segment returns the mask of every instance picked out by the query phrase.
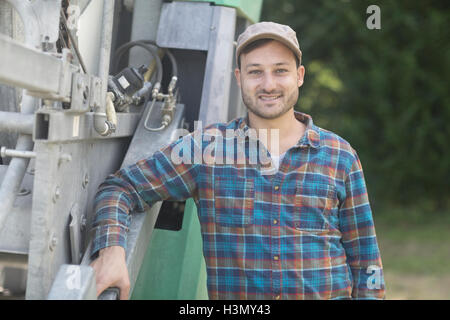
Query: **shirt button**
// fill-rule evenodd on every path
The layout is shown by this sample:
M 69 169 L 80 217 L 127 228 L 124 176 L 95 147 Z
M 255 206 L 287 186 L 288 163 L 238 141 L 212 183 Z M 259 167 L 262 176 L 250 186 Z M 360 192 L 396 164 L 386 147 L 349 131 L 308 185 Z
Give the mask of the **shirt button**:
M 273 221 L 273 224 L 277 224 L 278 222 L 277 218 L 276 220 L 275 218 Z
M 277 191 L 279 188 L 279 186 L 277 185 L 273 188 Z
M 280 260 L 279 259 L 279 256 L 277 255 L 276 255 L 272 258 L 276 261 Z
M 278 296 L 275 296 L 275 300 L 279 300 L 280 299 L 280 295 L 276 295 Z

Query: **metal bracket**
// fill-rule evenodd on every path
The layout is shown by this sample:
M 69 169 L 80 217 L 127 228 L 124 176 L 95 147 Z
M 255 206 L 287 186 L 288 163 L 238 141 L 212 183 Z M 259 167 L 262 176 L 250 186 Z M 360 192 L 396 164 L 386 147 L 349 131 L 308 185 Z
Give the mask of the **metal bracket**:
M 101 83 L 101 79 L 95 76 L 91 76 L 86 74 L 77 73 L 73 73 L 72 78 L 72 82 L 71 101 L 70 108 L 65 110 L 68 113 L 85 113 L 90 111 L 100 106 L 102 102 L 101 101 L 101 92 L 102 88 Z
M 71 91 L 72 98 L 70 106 L 70 109 L 66 110 L 66 112 L 82 113 L 90 111 L 89 110 L 90 84 L 90 80 L 89 75 L 78 73 L 72 74 L 72 93 Z
M 27 94 L 40 98 L 65 102 L 71 102 L 70 108 L 66 111 L 76 113 L 82 113 L 90 111 L 90 107 L 94 108 L 102 105 L 101 97 L 102 83 L 99 77 L 79 73 L 79 67 L 71 64 L 72 57 L 69 49 L 63 49 L 63 56 L 42 52 L 28 47 L 14 40 L 0 34 L 0 46 L 2 49 L 0 52 L 0 82 L 10 85 L 24 88 L 28 90 Z M 16 61 L 26 61 L 26 63 L 17 64 Z

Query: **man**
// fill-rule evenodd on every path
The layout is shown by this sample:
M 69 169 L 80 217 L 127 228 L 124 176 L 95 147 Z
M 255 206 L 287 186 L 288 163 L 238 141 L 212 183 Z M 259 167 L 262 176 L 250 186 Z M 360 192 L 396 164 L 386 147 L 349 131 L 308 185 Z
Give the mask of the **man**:
M 191 151 L 200 147 L 205 151 L 205 144 L 190 134 L 157 152 L 151 157 L 108 177 L 100 187 L 96 197 L 95 239 L 93 253 L 101 252 L 92 265 L 96 272 L 98 294 L 111 285 L 121 288 L 121 300 L 129 297 L 129 282 L 125 259 L 126 232 L 131 210 L 142 210 L 158 200 L 182 200 L 193 197 L 197 205 L 203 240 L 203 247 L 207 270 L 209 299 L 384 299 L 384 285 L 381 261 L 361 165 L 357 154 L 347 142 L 338 136 L 314 125 L 310 116 L 293 110 L 298 98 L 298 89 L 303 83 L 305 68 L 301 64 L 301 53 L 296 35 L 290 27 L 270 22 L 261 22 L 248 27 L 238 39 L 236 54 L 238 65 L 235 75 L 248 111 L 247 117 L 233 120 L 225 124 L 215 124 L 205 129 L 202 135 L 225 136 L 226 143 L 215 144 L 215 157 L 221 152 L 234 161 L 195 162 L 176 160 L 180 148 Z M 272 158 L 271 165 L 279 168 L 268 173 L 259 160 L 256 164 L 248 161 L 255 152 Z M 261 139 L 277 132 L 279 140 Z M 231 138 L 227 134 L 229 130 L 240 133 Z M 256 132 L 256 138 L 251 135 L 249 131 Z M 236 147 L 241 141 L 241 149 Z

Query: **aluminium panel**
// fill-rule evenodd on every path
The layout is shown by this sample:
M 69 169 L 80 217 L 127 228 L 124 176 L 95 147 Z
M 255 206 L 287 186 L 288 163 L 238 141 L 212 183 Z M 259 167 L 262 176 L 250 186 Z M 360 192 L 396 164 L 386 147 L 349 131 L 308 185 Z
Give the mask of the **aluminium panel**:
M 5 220 L 5 227 L 0 234 L 0 252 L 12 253 L 25 255 L 28 254 L 29 247 L 31 215 L 32 202 L 33 180 L 32 161 L 26 172 L 11 212 L 9 212 Z M 7 169 L 6 165 L 0 165 L 0 182 L 2 181 Z
M 87 231 L 92 222 L 93 212 L 93 200 L 99 184 L 111 173 L 116 171 L 119 167 L 127 148 L 130 138 L 104 139 L 97 139 L 55 143 L 49 143 L 42 141 L 36 141 L 35 146 L 36 157 L 35 162 L 35 176 L 33 194 L 29 250 L 27 288 L 26 299 L 45 299 L 49 291 L 57 272 L 62 264 L 70 264 L 72 260 L 69 228 L 71 208 L 77 204 L 81 214 L 87 218 Z M 81 251 L 85 244 L 80 244 Z
M 212 26 L 213 11 L 213 7 L 206 3 L 175 2 L 164 3 L 162 8 L 159 26 L 158 29 L 156 43 L 161 47 L 196 50 L 208 50 L 209 46 L 209 37 Z

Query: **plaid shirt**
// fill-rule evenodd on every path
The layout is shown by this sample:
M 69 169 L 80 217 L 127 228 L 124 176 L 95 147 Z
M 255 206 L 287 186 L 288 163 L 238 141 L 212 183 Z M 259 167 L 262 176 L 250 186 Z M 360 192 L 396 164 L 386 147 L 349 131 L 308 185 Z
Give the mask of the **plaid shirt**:
M 192 197 L 197 205 L 203 241 L 203 249 L 207 270 L 207 285 L 210 299 L 383 299 L 385 291 L 381 260 L 361 164 L 355 151 L 347 142 L 335 134 L 315 126 L 310 116 L 295 111 L 296 118 L 307 126 L 304 136 L 288 150 L 275 174 L 263 174 L 261 162 L 250 163 L 249 158 L 265 146 L 259 145 L 254 149 L 247 134 L 243 148 L 238 148 L 239 135 L 231 139 L 218 139 L 218 135 L 225 137 L 229 129 L 245 134 L 249 129 L 246 118 L 235 119 L 227 123 L 215 124 L 185 136 L 147 158 L 108 177 L 100 187 L 95 199 L 96 213 L 94 224 L 95 236 L 92 254 L 107 246 L 118 245 L 125 247 L 131 209 L 143 211 L 157 201 L 164 200 L 181 201 Z M 174 161 L 174 154 L 203 154 L 207 145 L 214 146 L 214 156 L 223 155 L 234 160 L 212 163 L 193 161 Z M 200 132 L 202 139 L 200 143 L 193 137 Z

